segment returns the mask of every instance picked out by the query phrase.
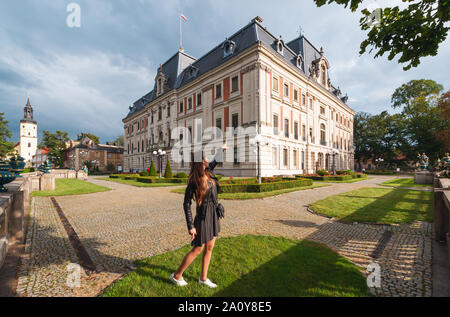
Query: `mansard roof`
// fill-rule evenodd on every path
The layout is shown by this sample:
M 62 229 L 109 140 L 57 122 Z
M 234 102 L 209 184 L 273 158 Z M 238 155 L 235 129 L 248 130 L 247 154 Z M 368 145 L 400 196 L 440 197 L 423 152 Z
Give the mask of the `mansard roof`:
M 157 74 L 161 71 L 168 79 L 168 91 L 164 91 L 164 95 L 173 90 L 184 86 L 193 81 L 200 76 L 232 59 L 248 49 L 259 43 L 293 66 L 306 76 L 310 75 L 309 70 L 314 61 L 321 57 L 320 51 L 316 49 L 307 38 L 302 35 L 285 44 L 281 54 L 277 49 L 277 44 L 280 39 L 273 35 L 255 18 L 247 25 L 226 39 L 200 58 L 196 59 L 180 50 L 157 69 Z M 160 97 L 156 95 L 156 82 L 153 90 L 146 95 L 139 99 L 130 107 L 130 111 L 125 119 L 140 111 L 148 103 Z M 228 41 L 232 41 L 234 45 L 233 54 L 224 54 L 224 44 Z M 300 55 L 303 61 L 300 69 L 297 66 L 297 59 Z M 343 102 L 344 98 L 337 97 L 334 89 L 332 89 L 332 93 Z M 196 70 L 192 76 L 189 71 L 192 67 Z

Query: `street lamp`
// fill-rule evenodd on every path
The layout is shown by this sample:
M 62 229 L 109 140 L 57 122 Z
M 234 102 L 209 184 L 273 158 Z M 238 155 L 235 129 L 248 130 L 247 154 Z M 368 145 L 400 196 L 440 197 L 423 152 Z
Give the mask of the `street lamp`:
M 261 184 L 261 172 L 260 153 L 260 145 L 261 145 L 265 146 L 269 144 L 262 135 L 258 134 L 254 137 L 254 138 L 250 140 L 251 145 L 256 144 L 257 148 L 256 152 L 257 154 L 257 172 L 258 184 Z
M 336 171 L 335 156 L 339 154 L 339 151 L 336 149 L 332 149 L 330 152 L 331 156 L 332 154 L 333 160 L 333 167 L 332 165 L 333 170 L 333 174 L 334 176 L 336 175 Z
M 378 167 L 378 165 L 383 162 L 384 162 L 384 159 L 380 158 L 378 158 L 374 161 L 376 161 L 377 169 Z
M 153 151 L 153 154 L 158 156 L 159 161 L 160 165 L 159 172 L 159 178 L 162 178 L 162 158 L 165 154 L 166 156 L 166 151 L 164 151 L 160 149 L 157 150 L 159 151 Z

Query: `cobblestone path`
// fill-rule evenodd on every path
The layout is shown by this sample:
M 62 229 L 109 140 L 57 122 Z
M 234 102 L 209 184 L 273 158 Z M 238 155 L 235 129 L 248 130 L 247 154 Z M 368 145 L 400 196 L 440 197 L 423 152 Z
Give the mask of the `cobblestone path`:
M 88 276 L 82 270 L 80 287 L 70 288 L 66 282 L 70 272 L 67 265 L 78 261 L 67 235 L 49 198 L 37 197 L 33 199 L 30 226 L 27 236 L 26 252 L 20 268 L 17 293 L 22 296 L 95 296 L 114 280 L 133 268 L 133 260 L 148 257 L 178 248 L 190 242 L 182 209 L 183 195 L 171 193 L 172 187 L 139 188 L 112 182 L 90 179 L 91 182 L 110 187 L 113 191 L 77 196 L 56 197 L 57 201 L 95 264 L 99 273 Z M 277 235 L 295 239 L 305 238 L 324 243 L 359 266 L 364 274 L 369 263 L 376 262 L 381 266 L 381 287 L 373 290 L 379 296 L 432 296 L 431 258 L 432 226 L 426 223 L 392 226 L 340 223 L 307 211 L 306 205 L 331 195 L 365 187 L 374 187 L 391 177 L 376 177 L 362 182 L 342 184 L 331 184 L 327 187 L 294 192 L 268 198 L 251 200 L 221 200 L 226 210 L 226 217 L 222 222 L 221 236 L 233 236 L 243 234 Z M 393 232 L 376 259 L 372 256 L 387 229 Z

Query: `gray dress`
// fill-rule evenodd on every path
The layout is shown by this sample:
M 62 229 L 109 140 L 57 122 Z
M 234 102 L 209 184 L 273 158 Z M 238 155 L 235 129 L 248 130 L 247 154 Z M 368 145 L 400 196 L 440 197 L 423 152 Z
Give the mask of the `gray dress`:
M 214 197 L 217 201 L 217 191 L 218 181 L 212 173 L 212 171 L 216 164 L 213 160 L 208 170 L 213 178 L 213 181 L 208 179 L 208 183 L 209 189 L 201 206 L 196 205 L 196 217 L 192 220 L 191 204 L 195 190 L 195 184 L 189 183 L 186 189 L 183 206 L 184 208 L 188 230 L 195 228 L 197 232 L 195 239 L 191 243 L 192 246 L 201 246 L 215 237 L 217 237 L 220 230 L 220 220 L 216 212 Z

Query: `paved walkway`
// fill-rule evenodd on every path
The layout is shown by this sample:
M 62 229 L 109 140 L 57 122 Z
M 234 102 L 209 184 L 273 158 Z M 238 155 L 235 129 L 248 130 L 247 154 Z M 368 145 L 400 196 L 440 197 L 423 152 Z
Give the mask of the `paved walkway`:
M 78 196 L 55 197 L 58 203 L 100 273 L 86 275 L 82 270 L 80 287 L 69 287 L 66 282 L 73 277 L 73 266 L 66 265 L 79 262 L 50 198 L 38 197 L 33 199 L 31 215 L 31 226 L 28 232 L 25 256 L 20 267 L 17 294 L 23 296 L 95 296 L 114 280 L 133 268 L 133 260 L 148 257 L 178 248 L 190 242 L 182 209 L 183 196 L 170 191 L 175 187 L 139 188 L 90 178 L 91 182 L 112 188 L 112 191 Z M 328 196 L 360 188 L 376 186 L 390 177 L 376 177 L 362 182 L 342 184 L 332 184 L 326 187 L 288 193 L 283 195 L 253 200 L 222 200 L 226 210 L 226 217 L 222 222 L 221 236 L 233 236 L 243 234 L 277 235 L 295 239 L 306 238 L 324 243 L 356 264 L 364 271 L 369 263 L 376 261 L 381 267 L 381 288 L 374 289 L 375 294 L 387 296 L 431 296 L 432 289 L 431 274 L 431 252 L 432 226 L 426 223 L 415 223 L 410 225 L 390 226 L 339 223 L 307 211 L 306 205 Z M 392 235 L 375 260 L 371 255 L 377 250 L 386 230 L 392 231 Z

